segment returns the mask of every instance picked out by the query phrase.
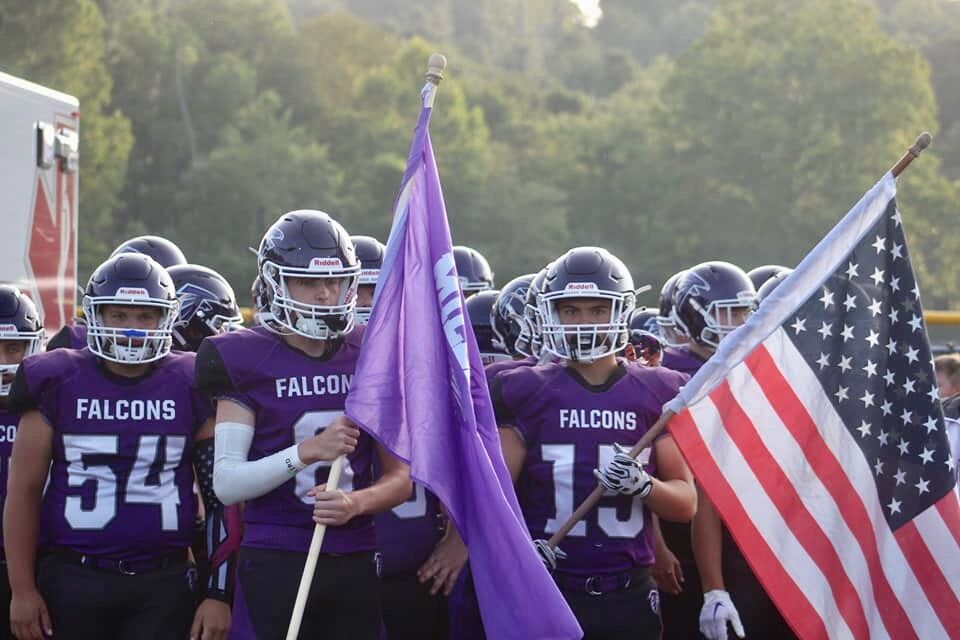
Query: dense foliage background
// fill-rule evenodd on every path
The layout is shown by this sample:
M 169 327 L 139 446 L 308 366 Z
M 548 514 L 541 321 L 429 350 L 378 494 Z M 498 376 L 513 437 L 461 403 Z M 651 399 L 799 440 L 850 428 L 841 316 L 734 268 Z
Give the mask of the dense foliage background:
M 143 231 L 165 235 L 179 243 L 191 260 L 223 271 L 242 295 L 256 268 L 248 249 L 279 214 L 292 208 L 324 208 L 352 231 L 386 238 L 393 198 L 402 172 L 428 53 L 441 49 L 450 62 L 431 127 L 456 242 L 475 246 L 489 257 L 501 281 L 531 271 L 574 244 L 603 244 L 629 262 L 638 283 L 660 284 L 672 272 L 708 258 L 728 259 L 748 268 L 771 261 L 793 266 L 925 128 L 935 133 L 934 146 L 901 181 L 901 204 L 927 307 L 960 306 L 960 233 L 956 232 L 960 184 L 960 2 L 949 0 L 674 0 L 602 0 L 603 18 L 590 28 L 570 0 L 230 0 L 34 0 L 0 7 L 0 69 L 78 96 L 82 106 L 81 272 L 88 273 L 116 243 Z

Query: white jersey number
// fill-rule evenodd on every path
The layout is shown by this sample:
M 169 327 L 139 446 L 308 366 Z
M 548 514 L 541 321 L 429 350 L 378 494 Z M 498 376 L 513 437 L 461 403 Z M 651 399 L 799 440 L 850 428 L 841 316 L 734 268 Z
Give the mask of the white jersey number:
M 293 426 L 294 434 L 294 439 L 297 443 L 321 433 L 334 418 L 342 415 L 342 411 L 326 410 L 305 412 Z M 329 468 L 333 463 L 329 461 L 321 461 L 308 466 L 296 474 L 296 495 L 303 502 L 312 506 L 315 502 L 313 498 L 306 495 L 309 490 L 323 482 L 320 476 L 321 469 Z M 348 461 L 343 467 L 338 486 L 340 490 L 347 492 L 354 489 L 354 473 Z
M 574 444 L 543 444 L 540 457 L 546 462 L 552 462 L 554 491 L 555 517 L 548 519 L 545 526 L 545 533 L 555 533 L 560 527 L 573 513 L 575 507 L 573 487 L 575 455 L 576 449 Z M 615 507 L 598 507 L 597 512 L 597 522 L 600 528 L 609 538 L 636 538 L 642 531 L 644 526 L 643 503 L 640 498 L 633 498 L 630 515 L 627 520 L 620 519 Z M 614 455 L 615 451 L 613 445 L 600 445 L 598 449 L 598 467 L 606 464 Z M 578 537 L 586 537 L 586 521 L 580 520 L 574 526 L 568 535 Z M 644 464 L 648 463 L 650 455 L 650 448 L 640 454 L 640 461 Z
M 65 503 L 65 518 L 74 530 L 98 530 L 106 528 L 116 515 L 120 499 L 116 473 L 106 462 L 90 463 L 87 457 L 118 455 L 119 435 L 63 435 L 64 453 L 67 463 L 68 487 L 80 487 L 92 482 L 94 497 L 92 504 L 85 508 L 83 496 L 67 496 Z M 177 507 L 180 503 L 179 489 L 175 482 L 175 470 L 181 462 L 186 443 L 186 436 L 142 435 L 139 440 L 136 457 L 125 487 L 124 500 L 131 504 L 153 504 L 160 507 L 162 530 L 175 532 L 179 527 Z

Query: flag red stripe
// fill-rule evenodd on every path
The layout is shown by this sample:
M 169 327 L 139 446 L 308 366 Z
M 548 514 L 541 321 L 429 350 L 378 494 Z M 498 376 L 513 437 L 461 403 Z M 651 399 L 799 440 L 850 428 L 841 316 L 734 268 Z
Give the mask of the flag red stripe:
M 766 568 L 765 572 L 770 584 L 776 584 L 775 593 L 784 605 L 779 609 L 793 629 L 799 636 L 808 640 L 829 638 L 829 634 L 819 613 L 780 562 L 741 504 L 709 450 L 688 410 L 679 414 L 671 420 L 670 430 L 694 471 L 700 485 L 707 493 L 711 501 L 726 517 L 728 521 L 737 523 L 737 541 L 751 550 L 751 556 L 755 564 Z
M 826 578 L 839 611 L 855 638 L 869 639 L 870 631 L 862 602 L 839 557 L 828 537 L 811 514 L 791 481 L 759 436 L 757 428 L 732 394 L 728 381 L 724 382 L 709 395 L 722 419 L 723 425 L 791 532 Z M 751 562 L 755 573 L 778 606 L 786 604 L 778 590 L 778 583 L 767 573 L 771 565 Z M 739 537 L 731 526 L 731 531 L 739 542 Z
M 960 637 L 960 603 L 951 588 L 923 539 L 914 522 L 910 521 L 895 531 L 894 536 L 938 617 L 951 638 Z
M 960 547 L 960 500 L 951 492 L 939 500 L 936 504 L 937 509 L 946 526 Z
M 872 587 L 878 611 L 890 636 L 896 638 L 916 638 L 916 633 L 906 613 L 891 587 L 884 572 L 872 523 L 862 499 L 850 481 L 845 470 L 820 435 L 817 426 L 787 380 L 783 376 L 765 346 L 759 345 L 744 361 L 778 416 L 801 446 L 811 467 L 833 498 L 848 527 L 860 544 L 871 578 Z

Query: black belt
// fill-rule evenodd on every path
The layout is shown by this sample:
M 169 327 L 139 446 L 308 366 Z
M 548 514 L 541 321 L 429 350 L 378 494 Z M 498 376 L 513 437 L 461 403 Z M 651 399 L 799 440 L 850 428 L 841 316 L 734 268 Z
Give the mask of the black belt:
M 561 591 L 572 592 L 581 592 L 596 596 L 626 590 L 632 586 L 644 583 L 651 575 L 650 567 L 641 567 L 626 572 L 588 576 L 583 576 L 559 573 L 554 574 L 554 578 Z
M 57 549 L 50 554 L 57 558 L 63 559 L 83 567 L 120 575 L 137 575 L 161 570 L 180 565 L 185 565 L 189 559 L 186 549 L 177 551 L 161 557 L 130 560 L 120 560 L 89 555 L 81 554 L 71 550 Z

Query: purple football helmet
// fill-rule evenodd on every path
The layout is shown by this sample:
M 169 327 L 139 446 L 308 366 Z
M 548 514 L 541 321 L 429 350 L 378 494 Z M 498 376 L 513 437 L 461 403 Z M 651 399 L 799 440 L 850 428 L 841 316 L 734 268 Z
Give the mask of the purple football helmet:
M 517 343 L 524 326 L 524 310 L 528 290 L 534 278 L 534 274 L 526 274 L 513 279 L 501 289 L 491 311 L 491 326 L 494 334 L 493 344 L 496 349 L 514 356 L 519 355 L 529 356 L 529 353 L 522 353 L 517 350 Z
M 127 252 L 144 254 L 150 257 L 163 267 L 168 268 L 173 266 L 187 264 L 187 260 L 178 246 L 168 239 L 159 236 L 145 235 L 132 238 L 119 245 L 112 253 L 111 257 Z
M 379 277 L 385 253 L 385 246 L 375 238 L 368 236 L 357 235 L 352 237 L 357 257 L 360 262 L 361 268 L 358 287 L 376 287 Z M 366 325 L 369 320 L 372 310 L 372 306 L 360 306 L 359 301 L 355 311 L 357 324 Z
M 543 349 L 559 358 L 583 362 L 591 362 L 621 350 L 627 345 L 629 317 L 635 306 L 635 289 L 632 276 L 621 260 L 605 249 L 597 247 L 579 247 L 569 251 L 550 265 L 539 298 L 539 306 L 542 324 Z M 604 322 L 576 323 L 564 323 L 557 307 L 561 302 L 578 299 L 600 299 L 610 301 L 610 314 Z
M 172 328 L 178 316 L 179 304 L 171 277 L 161 265 L 147 255 L 133 252 L 122 252 L 110 258 L 95 270 L 88 283 L 83 301 L 83 309 L 87 324 L 87 344 L 90 351 L 107 360 L 123 364 L 140 364 L 156 361 L 166 356 L 172 347 Z M 103 311 L 105 307 L 118 305 L 154 307 L 160 310 L 160 321 L 155 329 L 108 326 L 104 320 Z
M 466 246 L 453 246 L 453 252 L 456 268 L 460 281 L 461 289 L 466 297 L 478 291 L 492 289 L 494 285 L 494 275 L 485 257 L 474 249 Z
M 40 352 L 44 338 L 44 332 L 36 307 L 30 298 L 15 286 L 4 284 L 0 286 L 0 341 L 21 341 L 26 343 L 23 358 Z M 0 364 L 0 397 L 7 396 L 15 373 L 20 364 Z
M 283 333 L 293 333 L 313 339 L 325 340 L 338 338 L 350 332 L 355 324 L 356 294 L 361 268 L 352 240 L 346 230 L 326 213 L 314 210 L 298 210 L 283 214 L 264 234 L 258 250 L 258 271 L 264 286 L 265 306 L 271 322 L 263 322 L 266 327 L 278 327 Z M 288 285 L 292 278 L 339 280 L 339 296 L 334 304 L 319 305 L 295 299 L 291 294 Z
M 494 343 L 494 334 L 492 322 L 492 312 L 500 292 L 496 290 L 487 290 L 478 292 L 466 300 L 466 311 L 469 317 L 477 343 L 481 358 L 484 365 L 500 360 L 510 359 L 510 355 L 505 351 L 496 347 Z
M 674 293 L 673 314 L 677 327 L 693 341 L 716 349 L 722 339 L 738 327 L 752 310 L 756 293 L 752 282 L 744 271 L 731 263 L 720 261 L 712 261 L 699 264 L 687 270 L 678 281 Z
M 178 317 L 173 327 L 174 348 L 181 351 L 197 351 L 203 338 L 242 328 L 243 319 L 232 288 L 228 282 L 217 272 L 201 265 L 188 264 L 175 266 L 167 270 L 173 281 L 180 304 Z

